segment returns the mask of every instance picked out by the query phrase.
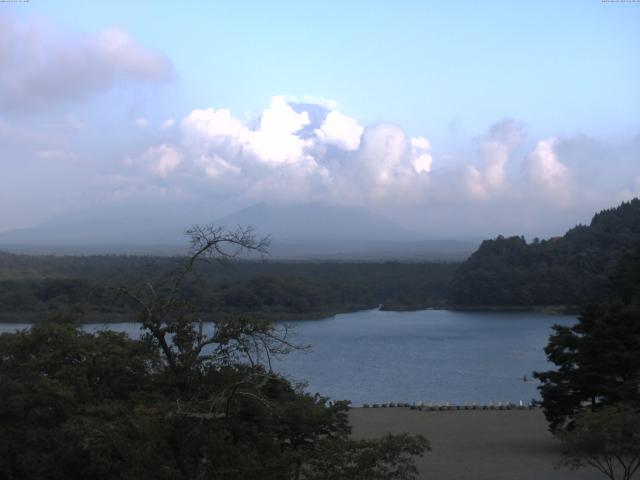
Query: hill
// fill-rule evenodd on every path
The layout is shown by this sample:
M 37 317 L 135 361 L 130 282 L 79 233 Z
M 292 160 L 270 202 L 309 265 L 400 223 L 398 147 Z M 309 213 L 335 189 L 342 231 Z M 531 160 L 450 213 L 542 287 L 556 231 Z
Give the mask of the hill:
M 608 294 L 608 277 L 619 259 L 625 254 L 640 246 L 640 199 L 635 198 L 616 207 L 596 213 L 589 225 L 578 225 L 570 230 L 563 236 L 541 241 L 537 239 L 528 244 L 523 237 L 498 237 L 484 242 L 457 270 L 450 285 L 450 299 L 453 304 L 463 306 L 494 306 L 577 305 L 604 301 Z

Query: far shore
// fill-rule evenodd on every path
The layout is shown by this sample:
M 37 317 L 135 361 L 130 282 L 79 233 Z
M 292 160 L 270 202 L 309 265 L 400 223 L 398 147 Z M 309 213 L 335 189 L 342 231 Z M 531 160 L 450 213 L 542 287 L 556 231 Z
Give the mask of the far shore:
M 601 480 L 603 476 L 594 469 L 571 471 L 565 467 L 556 468 L 561 457 L 558 443 L 549 432 L 541 409 L 523 410 L 479 410 L 423 411 L 397 408 L 350 408 L 349 416 L 355 438 L 369 438 L 391 433 L 401 433 L 422 434 L 430 441 L 432 450 L 416 461 L 420 474 L 419 479 L 430 480 Z
M 405 312 L 413 312 L 429 310 L 440 310 L 478 312 L 533 312 L 554 315 L 575 315 L 579 313 L 579 307 L 559 305 L 541 306 L 473 306 L 436 305 L 430 306 L 410 307 L 406 308 L 400 305 L 392 305 L 386 306 L 381 304 L 369 306 L 357 306 L 340 310 L 319 311 L 302 313 L 288 312 L 237 312 L 228 314 L 239 314 L 253 316 L 266 319 L 273 322 L 291 322 L 311 320 L 320 320 L 338 315 L 373 310 Z M 68 313 L 77 317 L 81 324 L 137 323 L 137 312 L 81 312 L 65 310 L 59 312 L 53 311 L 31 312 L 0 312 L 0 324 L 15 323 L 33 324 L 43 321 L 57 313 Z M 203 313 L 206 322 L 214 321 L 227 314 L 222 313 L 211 316 Z
M 443 309 L 454 311 L 494 312 L 529 312 L 546 313 L 556 315 L 577 315 L 580 311 L 580 306 L 555 305 L 536 305 L 530 306 L 504 305 L 495 306 L 491 305 L 487 306 L 461 306 L 452 305 Z

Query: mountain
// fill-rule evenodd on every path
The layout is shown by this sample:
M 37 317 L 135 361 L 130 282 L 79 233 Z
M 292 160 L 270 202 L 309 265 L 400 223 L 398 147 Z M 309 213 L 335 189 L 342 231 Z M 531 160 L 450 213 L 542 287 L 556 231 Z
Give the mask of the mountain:
M 523 306 L 546 305 L 578 305 L 605 301 L 608 294 L 608 279 L 620 257 L 640 247 L 640 199 L 637 198 L 613 208 L 596 213 L 589 225 L 579 225 L 570 230 L 563 236 L 527 243 L 523 237 L 500 237 L 482 242 L 479 248 L 458 269 L 450 286 L 450 298 L 454 305 L 519 305 Z
M 435 240 L 426 238 L 383 216 L 371 212 L 365 208 L 333 206 L 319 203 L 296 205 L 257 204 L 211 222 L 230 229 L 240 226 L 253 226 L 257 236 L 270 236 L 272 240 L 271 255 L 275 259 L 314 260 L 336 259 L 343 260 L 403 259 L 408 260 L 462 260 L 472 252 L 478 243 L 464 240 Z M 70 217 L 62 217 L 36 227 L 12 231 L 0 234 L 0 248 L 13 251 L 36 253 L 84 253 L 173 254 L 185 252 L 187 240 L 182 232 L 196 221 L 183 213 L 170 212 L 164 219 L 158 215 L 140 215 L 133 212 L 114 211 L 110 212 L 88 212 Z
M 81 214 L 59 217 L 38 226 L 0 233 L 0 248 L 13 251 L 40 253 L 85 254 L 120 253 L 176 253 L 184 250 L 185 238 L 180 227 L 168 227 L 155 218 L 130 214 L 115 215 L 102 212 L 85 212 Z
M 455 260 L 460 261 L 471 253 L 478 243 L 467 240 L 447 239 L 441 240 L 429 239 L 398 224 L 388 218 L 360 207 L 341 207 L 318 203 L 295 205 L 279 205 L 257 204 L 218 220 L 216 224 L 231 228 L 240 225 L 252 225 L 258 235 L 268 234 L 272 240 L 270 252 L 273 258 L 295 260 Z
M 389 219 L 371 212 L 365 208 L 353 207 L 341 207 L 318 203 L 295 205 L 272 205 L 261 203 L 252 206 L 216 221 L 215 223 L 231 228 L 238 225 L 252 225 L 259 234 L 270 234 L 274 241 L 282 241 L 287 243 L 332 242 L 351 242 L 382 243 L 415 241 L 424 240 L 424 237 L 401 226 Z

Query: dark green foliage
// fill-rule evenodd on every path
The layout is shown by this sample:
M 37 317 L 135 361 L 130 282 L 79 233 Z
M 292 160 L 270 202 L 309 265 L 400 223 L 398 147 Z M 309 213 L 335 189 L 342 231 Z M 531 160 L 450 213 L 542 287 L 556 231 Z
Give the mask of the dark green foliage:
M 314 318 L 354 310 L 372 308 L 382 304 L 387 308 L 412 309 L 441 305 L 446 301 L 447 286 L 457 265 L 444 263 L 294 263 L 250 261 L 231 261 L 224 265 L 203 262 L 196 265 L 193 276 L 186 278 L 181 292 L 193 308 L 210 319 L 232 313 L 247 313 L 273 319 L 295 319 Z M 185 258 L 156 258 L 119 256 L 47 257 L 0 254 L 0 317 L 6 321 L 24 318 L 37 321 L 44 313 L 63 310 L 81 313 L 85 322 L 127 318 L 136 306 L 125 297 L 114 299 L 113 291 L 103 289 L 104 285 L 134 285 L 164 277 L 176 268 Z
M 562 442 L 563 452 L 563 463 L 573 468 L 580 468 L 584 466 L 591 466 L 597 469 L 611 480 L 630 480 L 640 466 L 640 411 L 636 408 L 631 408 L 627 406 L 609 406 L 595 412 L 587 410 L 577 417 L 571 429 L 566 429 L 559 432 L 558 436 Z
M 616 304 L 609 306 L 594 306 L 585 308 L 579 319 L 579 323 L 572 327 L 555 326 L 554 331 L 545 350 L 549 360 L 557 366 L 557 370 L 535 373 L 535 377 L 541 381 L 540 391 L 543 399 L 542 406 L 553 430 L 582 410 L 585 405 L 613 404 L 622 401 L 632 401 L 640 404 L 640 395 L 638 389 L 640 378 L 640 309 L 636 306 L 625 306 Z
M 611 297 L 608 303 L 584 307 L 577 324 L 572 327 L 553 326 L 554 331 L 545 350 L 550 361 L 557 366 L 557 370 L 534 373 L 541 382 L 540 391 L 543 399 L 542 404 L 553 431 L 563 425 L 587 407 L 596 408 L 606 405 L 626 403 L 640 406 L 640 303 L 636 294 L 640 278 L 640 248 L 632 255 L 625 255 L 612 275 Z
M 421 456 L 425 450 L 430 450 L 429 442 L 422 436 L 414 436 L 406 434 L 394 435 L 388 434 L 380 439 L 355 441 L 351 440 L 322 441 L 304 468 L 302 477 L 306 480 L 387 480 L 391 479 L 406 480 L 415 478 L 418 472 L 411 456 Z
M 527 244 L 523 237 L 500 237 L 483 242 L 479 249 L 458 269 L 451 284 L 450 295 L 452 303 L 459 305 L 520 305 L 524 306 L 545 305 L 569 305 L 573 306 L 605 301 L 607 297 L 607 278 L 622 255 L 640 245 L 640 199 L 622 203 L 619 207 L 597 213 L 589 226 L 578 226 L 568 231 L 564 236 Z
M 85 334 L 70 323 L 42 322 L 27 332 L 0 335 L 0 350 L 3 360 L 0 366 L 0 479 L 133 479 L 147 478 L 176 479 L 214 478 L 219 479 L 371 479 L 400 480 L 417 478 L 412 456 L 423 454 L 428 445 L 424 438 L 406 435 L 388 436 L 378 440 L 356 441 L 350 439 L 346 402 L 327 403 L 327 398 L 300 393 L 285 380 L 258 367 L 199 365 L 200 374 L 192 371 L 188 382 L 161 366 L 158 353 L 143 343 L 114 333 Z M 326 476 L 327 472 L 341 472 L 337 475 Z
M 315 479 L 326 465 L 321 452 L 331 452 L 332 463 L 345 470 L 337 478 L 407 480 L 416 478 L 412 457 L 423 453 L 428 446 L 423 438 L 404 435 L 365 441 L 352 441 L 347 416 L 348 402 L 331 403 L 319 395 L 311 396 L 270 370 L 270 358 L 296 348 L 269 322 L 238 314 L 219 319 L 207 333 L 182 288 L 197 263 L 209 255 L 220 256 L 220 245 L 261 251 L 266 245 L 254 239 L 250 230 L 225 231 L 211 227 L 192 229 L 192 255 L 158 284 L 149 282 L 136 289 L 117 288 L 121 300 L 137 306 L 143 334 L 140 340 L 130 340 L 126 335 L 112 332 L 85 333 L 66 317 L 38 323 L 29 330 L 0 336 L 0 478 L 11 480 L 140 479 L 147 478 L 177 480 L 213 478 L 223 480 L 290 480 Z M 52 290 L 66 292 L 64 282 Z
M 93 478 L 111 478 L 109 471 L 117 467 L 129 453 L 130 436 L 135 434 L 133 410 L 150 394 L 152 368 L 159 358 L 142 343 L 127 339 L 125 335 L 111 332 L 103 332 L 93 335 L 81 332 L 70 322 L 60 319 L 34 326 L 30 331 L 0 335 L 0 463 L 3 467 L 2 478 L 35 479 L 79 478 L 80 471 Z
M 234 363 L 219 346 L 215 362 L 194 358 L 190 365 L 185 357 L 181 359 L 181 368 L 173 370 L 162 361 L 162 355 L 147 342 L 130 340 L 125 335 L 111 332 L 84 333 L 69 322 L 44 322 L 23 333 L 0 335 L 0 446 L 1 477 L 9 479 L 214 478 L 291 478 L 291 464 L 305 459 L 304 451 L 313 449 L 316 440 L 336 437 L 347 441 L 346 403 L 327 405 L 326 399 L 301 393 L 278 376 L 263 369 Z M 226 346 L 235 341 L 228 337 Z

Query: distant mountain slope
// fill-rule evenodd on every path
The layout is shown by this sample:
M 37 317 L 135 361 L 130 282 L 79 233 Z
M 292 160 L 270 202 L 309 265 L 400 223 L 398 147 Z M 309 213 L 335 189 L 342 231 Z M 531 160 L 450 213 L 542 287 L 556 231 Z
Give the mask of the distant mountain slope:
M 27 228 L 0 233 L 0 248 L 9 245 L 28 247 L 95 247 L 114 246 L 185 245 L 185 238 L 182 232 L 188 225 L 181 225 L 184 220 L 184 214 L 181 218 L 178 213 L 165 209 L 154 211 L 129 211 L 121 209 L 95 208 L 58 216 L 42 224 Z
M 318 203 L 295 205 L 270 205 L 261 203 L 252 206 L 216 221 L 217 224 L 232 228 L 238 225 L 252 225 L 258 234 L 270 234 L 275 240 L 290 243 L 315 242 L 359 242 L 372 243 L 403 242 L 424 240 L 424 237 L 401 226 L 389 219 L 371 212 L 365 208 L 353 207 L 341 207 Z
M 299 260 L 452 260 L 459 261 L 469 256 L 479 243 L 466 240 L 428 239 L 383 216 L 371 212 L 365 208 L 333 206 L 319 203 L 294 205 L 278 205 L 258 204 L 219 219 L 210 218 L 207 222 L 233 229 L 239 226 L 253 226 L 257 236 L 271 235 L 272 243 L 270 251 L 272 258 Z M 172 255 L 186 252 L 188 239 L 182 234 L 188 227 L 197 222 L 193 212 L 159 210 L 145 213 L 103 209 L 83 212 L 54 219 L 39 226 L 0 233 L 0 249 L 26 253 L 87 254 L 118 253 Z
M 451 239 L 429 239 L 398 224 L 388 218 L 360 207 L 345 207 L 316 203 L 294 205 L 279 205 L 257 204 L 214 222 L 231 229 L 238 225 L 252 225 L 258 235 L 270 234 L 272 241 L 270 252 L 272 258 L 294 260 L 342 260 L 346 261 L 401 260 L 419 261 L 426 260 L 460 261 L 468 257 L 478 245 L 479 241 Z
M 576 305 L 602 301 L 607 298 L 608 288 L 607 279 L 618 259 L 624 254 L 640 246 L 640 199 L 634 199 L 617 207 L 597 213 L 588 226 L 580 225 L 570 230 L 563 236 L 527 244 L 523 237 L 498 237 L 492 240 L 486 240 L 458 269 L 450 286 L 450 296 L 452 303 L 459 305 Z

